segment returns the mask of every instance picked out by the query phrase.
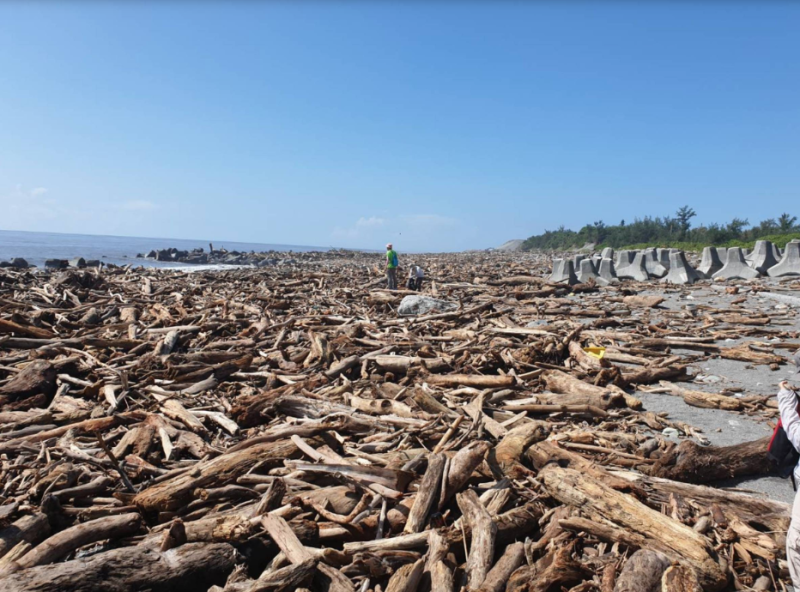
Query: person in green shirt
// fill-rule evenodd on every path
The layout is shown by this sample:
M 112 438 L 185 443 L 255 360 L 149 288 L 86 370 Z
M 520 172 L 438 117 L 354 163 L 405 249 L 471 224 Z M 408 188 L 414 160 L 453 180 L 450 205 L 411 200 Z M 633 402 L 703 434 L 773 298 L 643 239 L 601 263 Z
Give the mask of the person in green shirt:
M 396 275 L 398 264 L 398 259 L 397 254 L 393 249 L 393 245 L 390 243 L 386 245 L 386 263 L 387 285 L 389 290 L 397 290 L 397 275 Z

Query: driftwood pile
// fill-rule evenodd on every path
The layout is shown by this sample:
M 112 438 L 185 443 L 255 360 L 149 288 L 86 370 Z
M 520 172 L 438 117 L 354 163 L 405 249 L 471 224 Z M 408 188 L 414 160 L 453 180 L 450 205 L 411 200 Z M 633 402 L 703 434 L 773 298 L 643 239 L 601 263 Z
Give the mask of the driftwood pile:
M 458 304 L 458 311 L 401 319 L 395 311 L 405 291 L 385 292 L 378 256 L 329 254 L 261 270 L 188 273 L 168 270 L 0 271 L 0 591 L 102 590 L 349 591 L 601 591 L 779 589 L 788 576 L 782 561 L 787 505 L 701 484 L 769 470 L 762 441 L 726 448 L 708 447 L 693 427 L 641 409 L 635 387 L 673 393 L 692 405 L 775 417 L 775 401 L 762 394 L 708 393 L 688 385 L 690 362 L 714 355 L 751 364 L 781 365 L 796 336 L 781 329 L 782 318 L 748 311 L 745 293 L 731 309 L 656 310 L 662 298 L 616 287 L 546 285 L 547 260 L 527 255 L 479 254 L 418 256 L 429 280 L 426 293 Z M 669 427 L 686 436 L 679 445 L 660 434 Z M 602 360 L 586 353 L 587 346 L 606 347 Z M 716 343 L 733 336 L 748 341 L 732 347 Z

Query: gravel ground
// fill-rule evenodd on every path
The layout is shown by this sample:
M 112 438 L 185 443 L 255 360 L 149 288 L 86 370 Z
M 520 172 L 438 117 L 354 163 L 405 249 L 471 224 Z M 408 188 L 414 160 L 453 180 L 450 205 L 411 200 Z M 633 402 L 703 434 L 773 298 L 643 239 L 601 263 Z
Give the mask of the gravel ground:
M 760 438 L 770 434 L 772 430 L 766 419 L 757 415 L 749 416 L 742 413 L 692 407 L 686 404 L 682 398 L 672 395 L 637 392 L 647 410 L 659 413 L 666 412 L 670 418 L 682 421 L 701 429 L 712 445 L 730 445 Z M 718 392 L 724 388 L 737 387 L 743 389 L 743 394 L 775 395 L 780 381 L 787 379 L 800 385 L 800 374 L 795 374 L 794 365 L 790 363 L 775 371 L 764 365 L 752 366 L 747 363 L 703 356 L 702 352 L 676 349 L 675 353 L 697 356 L 699 361 L 691 365 L 690 372 L 697 376 L 689 388 L 710 392 Z M 656 289 L 644 293 L 664 296 L 666 300 L 660 307 L 665 311 L 687 311 L 699 305 L 707 305 L 723 309 L 732 307 L 730 302 L 746 294 L 728 295 L 724 286 L 715 285 L 694 289 Z M 714 484 L 720 487 L 735 487 L 762 493 L 775 500 L 792 503 L 794 496 L 791 480 L 774 476 L 751 479 L 747 478 Z M 750 294 L 744 306 L 749 310 L 769 310 L 772 315 L 786 313 L 786 319 L 780 319 L 766 327 L 771 329 L 800 332 L 800 315 L 794 316 L 798 306 Z M 726 345 L 732 346 L 743 341 L 769 341 L 769 338 L 751 338 L 727 341 Z M 780 283 L 773 280 L 766 280 L 772 290 L 780 291 Z M 653 321 L 672 318 L 658 312 L 651 317 Z M 775 353 L 788 356 L 793 352 L 783 349 L 776 349 Z

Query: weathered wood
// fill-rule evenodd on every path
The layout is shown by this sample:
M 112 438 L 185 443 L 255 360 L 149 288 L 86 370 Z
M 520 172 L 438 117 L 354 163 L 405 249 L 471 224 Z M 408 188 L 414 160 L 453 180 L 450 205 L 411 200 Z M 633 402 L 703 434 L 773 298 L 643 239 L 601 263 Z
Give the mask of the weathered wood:
M 5 592 L 84 592 L 88 590 L 95 592 L 124 592 L 130 590 L 149 590 L 153 592 L 193 592 L 204 589 L 216 583 L 221 584 L 235 565 L 236 557 L 235 549 L 226 544 L 187 544 L 162 554 L 152 549 L 139 547 L 117 549 L 82 559 L 25 569 L 4 577 L 0 577 L 0 588 Z
M 290 565 L 280 569 L 272 571 L 266 571 L 245 590 L 248 592 L 293 592 L 297 589 L 311 580 L 316 572 L 316 561 L 313 559 L 309 559 L 300 563 Z
M 258 463 L 281 460 L 292 457 L 298 449 L 289 439 L 281 441 L 264 443 L 223 455 L 217 458 L 201 463 L 193 469 L 191 473 L 183 474 L 153 486 L 141 492 L 133 499 L 133 503 L 145 511 L 172 510 L 181 506 L 195 489 L 204 488 L 230 483 L 250 469 Z
M 429 375 L 424 380 L 430 385 L 444 387 L 454 387 L 463 386 L 479 388 L 509 388 L 514 386 L 515 380 L 513 376 L 490 375 L 445 374 L 441 375 Z
M 684 560 L 697 571 L 705 590 L 715 591 L 723 588 L 727 581 L 727 577 L 707 539 L 690 528 L 649 508 L 632 497 L 616 491 L 593 477 L 570 469 L 549 465 L 542 470 L 539 476 L 550 494 L 563 503 L 579 508 L 586 513 L 609 521 L 644 537 L 647 548 L 661 552 L 673 558 Z
M 724 447 L 709 446 L 703 447 L 690 440 L 683 441 L 668 454 L 653 465 L 652 475 L 677 481 L 683 481 L 691 483 L 706 483 L 729 478 L 770 473 L 774 468 L 767 458 L 766 452 L 771 436 L 762 439 Z
M 473 490 L 467 490 L 456 495 L 457 502 L 471 531 L 471 542 L 466 567 L 468 589 L 477 590 L 483 583 L 490 569 L 494 555 L 495 538 L 498 530 L 491 517 Z
M 48 518 L 44 513 L 37 513 L 30 515 L 21 517 L 9 526 L 0 531 L 0 557 L 2 557 L 18 544 L 21 542 L 26 542 L 33 545 L 37 544 L 44 539 L 50 534 L 50 526 Z
M 421 481 L 404 529 L 407 534 L 421 531 L 425 526 L 430 512 L 438 499 L 445 466 L 446 457 L 441 454 L 430 454 L 427 459 L 428 467 Z
M 6 384 L 0 387 L 0 403 L 33 396 L 41 393 L 49 400 L 56 392 L 56 368 L 49 362 L 41 359 L 30 362 L 22 371 L 17 374 Z
M 25 569 L 54 562 L 62 558 L 77 548 L 102 540 L 119 538 L 135 534 L 141 530 L 143 522 L 140 516 L 135 513 L 130 513 L 119 516 L 108 516 L 77 525 L 53 535 L 35 547 L 28 553 L 17 561 L 19 567 Z
M 416 592 L 423 574 L 424 564 L 424 560 L 421 559 L 412 564 L 408 564 L 403 566 L 394 573 L 389 581 L 386 588 L 386 592 Z
M 486 576 L 481 586 L 478 588 L 479 592 L 502 592 L 511 575 L 521 566 L 525 558 L 524 545 L 521 541 L 507 547 L 502 555 Z

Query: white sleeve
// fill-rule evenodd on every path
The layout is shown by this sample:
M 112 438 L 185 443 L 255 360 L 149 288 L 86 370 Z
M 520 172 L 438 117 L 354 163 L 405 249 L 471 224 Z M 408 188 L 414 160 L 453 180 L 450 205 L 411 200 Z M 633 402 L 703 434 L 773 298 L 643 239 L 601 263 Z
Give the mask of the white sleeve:
M 784 429 L 789 439 L 796 450 L 800 451 L 800 416 L 797 411 L 797 397 L 793 391 L 786 389 L 781 389 L 777 395 L 781 420 Z

